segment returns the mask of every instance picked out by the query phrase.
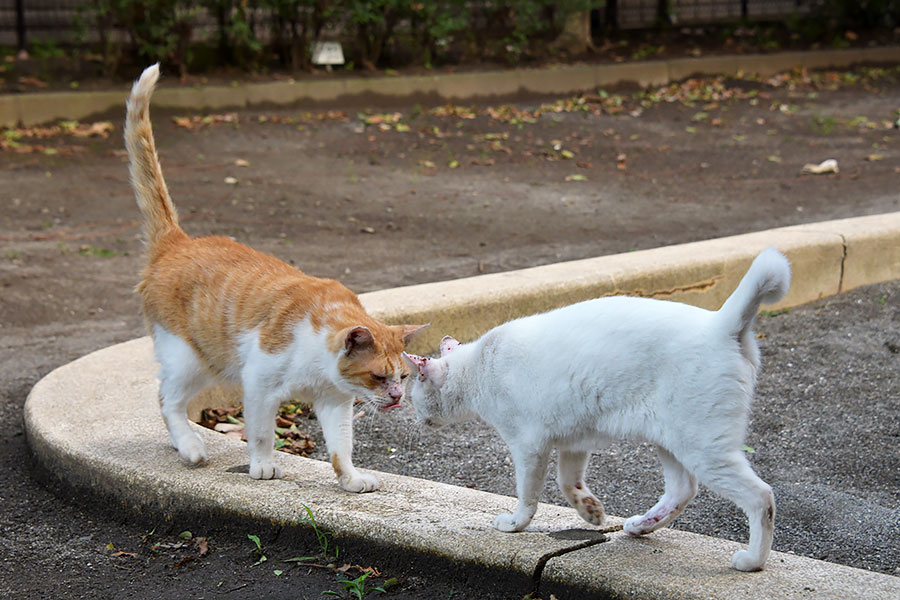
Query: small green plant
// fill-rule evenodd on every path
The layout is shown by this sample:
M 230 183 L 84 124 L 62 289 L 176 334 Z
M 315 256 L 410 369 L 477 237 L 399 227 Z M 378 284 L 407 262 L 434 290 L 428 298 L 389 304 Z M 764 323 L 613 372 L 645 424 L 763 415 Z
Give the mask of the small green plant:
M 12 249 L 10 250 L 4 250 L 3 257 L 8 260 L 13 260 L 20 257 L 23 253 L 19 250 Z
M 368 587 L 366 583 L 367 578 L 371 575 L 371 571 L 364 571 L 362 575 L 355 579 L 339 579 L 338 582 L 344 586 L 344 591 L 349 593 L 351 597 L 361 600 L 374 590 L 382 593 L 386 593 L 385 587 Z M 325 590 L 322 594 L 342 597 L 341 593 L 330 590 Z
M 31 53 L 35 58 L 40 59 L 60 58 L 64 56 L 64 52 L 55 41 L 51 40 L 44 41 L 42 40 L 34 40 L 31 44 Z
M 658 46 L 650 45 L 648 46 L 643 46 L 636 50 L 632 55 L 632 60 L 638 61 L 648 59 L 661 53 L 665 50 L 665 46 Z
M 304 504 L 303 507 L 307 513 L 307 517 L 298 519 L 296 523 L 304 523 L 311 526 L 316 536 L 322 558 L 328 560 L 332 558 L 335 560 L 339 557 L 339 546 L 330 544 L 330 534 L 320 529 L 310 508 Z M 298 562 L 309 559 L 311 557 L 302 557 L 295 559 L 289 559 L 295 562 Z
M 89 245 L 85 245 L 79 248 L 79 254 L 83 256 L 91 256 L 105 258 L 109 258 L 119 256 L 120 253 L 110 249 L 101 247 L 97 247 Z
M 764 310 L 760 311 L 760 315 L 767 317 L 775 317 L 783 314 L 787 314 L 791 311 L 788 307 L 783 309 L 769 310 Z
M 834 131 L 837 125 L 837 121 L 833 116 L 827 115 L 817 115 L 812 118 L 812 128 L 814 132 L 823 135 L 829 135 Z
M 255 546 L 252 551 L 257 560 L 252 566 L 256 566 L 268 560 L 264 553 L 261 544 L 260 538 L 257 536 L 252 534 L 248 534 L 248 538 Z

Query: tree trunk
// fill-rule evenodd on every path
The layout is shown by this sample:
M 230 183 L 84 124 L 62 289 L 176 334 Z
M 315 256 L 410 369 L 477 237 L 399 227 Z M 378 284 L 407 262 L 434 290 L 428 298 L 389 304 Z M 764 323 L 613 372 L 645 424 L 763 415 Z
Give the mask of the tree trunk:
M 590 11 L 584 11 L 568 15 L 563 25 L 562 31 L 553 43 L 554 47 L 568 54 L 573 55 L 583 54 L 589 50 L 594 50 L 591 35 L 591 20 Z

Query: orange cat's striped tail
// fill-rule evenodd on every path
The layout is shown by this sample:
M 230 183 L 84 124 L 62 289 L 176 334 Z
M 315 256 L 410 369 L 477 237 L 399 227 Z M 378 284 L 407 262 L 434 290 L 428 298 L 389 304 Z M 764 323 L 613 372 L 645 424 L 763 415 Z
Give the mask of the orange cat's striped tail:
M 163 177 L 156 150 L 149 114 L 150 99 L 159 76 L 159 64 L 157 63 L 144 70 L 140 77 L 134 84 L 126 105 L 127 110 L 124 134 L 127 151 L 130 159 L 130 175 L 137 202 L 144 219 L 144 224 L 150 243 L 154 244 L 169 232 L 180 229 L 176 210 L 171 200 Z

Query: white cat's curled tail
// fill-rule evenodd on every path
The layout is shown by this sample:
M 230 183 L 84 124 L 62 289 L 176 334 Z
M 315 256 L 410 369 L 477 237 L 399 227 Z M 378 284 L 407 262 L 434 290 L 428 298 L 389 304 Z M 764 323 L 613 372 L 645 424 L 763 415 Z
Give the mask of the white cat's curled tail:
M 774 248 L 768 248 L 757 256 L 735 290 L 718 312 L 719 320 L 730 335 L 735 335 L 740 339 L 747 333 L 752 324 L 761 304 L 770 304 L 778 301 L 786 295 L 790 286 L 791 276 L 790 265 L 786 257 Z
M 144 70 L 140 77 L 134 84 L 126 105 L 127 110 L 124 134 L 126 147 L 129 155 L 131 182 L 151 246 L 167 233 L 179 229 L 177 213 L 169 195 L 162 173 L 157 154 L 149 114 L 150 99 L 159 77 L 159 64 L 157 63 Z

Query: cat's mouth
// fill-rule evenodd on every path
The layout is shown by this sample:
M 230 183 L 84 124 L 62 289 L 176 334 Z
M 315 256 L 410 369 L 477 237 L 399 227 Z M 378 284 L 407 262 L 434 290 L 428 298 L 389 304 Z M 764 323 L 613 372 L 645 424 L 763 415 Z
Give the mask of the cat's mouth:
M 395 403 L 379 407 L 382 412 L 386 412 L 392 409 L 403 407 L 400 401 L 393 402 Z

